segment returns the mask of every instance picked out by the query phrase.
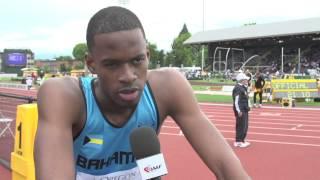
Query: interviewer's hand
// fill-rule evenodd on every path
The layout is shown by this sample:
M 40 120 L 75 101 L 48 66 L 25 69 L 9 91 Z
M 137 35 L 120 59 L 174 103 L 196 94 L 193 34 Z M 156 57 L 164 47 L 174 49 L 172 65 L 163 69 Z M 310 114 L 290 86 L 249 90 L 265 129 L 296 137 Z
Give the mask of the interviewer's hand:
M 239 112 L 238 115 L 240 117 L 242 117 L 242 112 Z

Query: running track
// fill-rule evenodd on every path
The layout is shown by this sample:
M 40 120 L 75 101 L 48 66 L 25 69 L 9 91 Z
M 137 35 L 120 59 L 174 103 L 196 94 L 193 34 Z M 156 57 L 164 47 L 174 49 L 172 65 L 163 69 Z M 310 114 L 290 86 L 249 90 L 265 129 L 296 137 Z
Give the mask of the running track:
M 320 108 L 294 108 L 290 109 L 278 107 L 262 107 L 264 108 L 253 109 L 250 113 L 248 139 L 253 144 L 249 147 L 244 149 L 233 148 L 247 171 L 254 180 L 320 180 L 320 174 L 319 170 L 320 164 Z M 169 174 L 162 179 L 169 180 L 188 179 L 192 180 L 199 179 L 204 180 L 215 179 L 214 175 L 208 170 L 194 152 L 183 136 L 180 130 L 174 122 L 169 119 L 164 124 L 160 136 L 162 148 L 169 168 Z M 219 104 L 200 104 L 201 108 L 209 118 L 217 127 L 228 141 L 231 146 L 234 139 L 234 126 L 235 122 L 231 105 Z
M 320 122 L 319 118 L 320 114 L 319 108 L 294 108 L 290 109 L 278 107 L 264 107 L 260 109 L 253 109 L 250 114 L 248 139 L 252 144 L 250 147 L 245 149 L 233 148 L 247 171 L 254 180 L 316 180 L 320 179 L 320 174 L 319 170 L 320 164 Z M 160 137 L 162 151 L 165 157 L 169 174 L 163 177 L 164 180 L 208 180 L 215 179 L 214 176 L 196 155 L 173 120 L 168 118 L 165 122 L 161 130 Z M 201 108 L 212 122 L 219 129 L 231 146 L 234 138 L 234 118 L 231 105 L 222 104 L 209 104 L 201 103 Z M 0 180 L 10 179 L 10 175 L 9 171 L 0 166 Z M 36 93 L 28 91 L 28 95 L 33 95 Z M 20 95 L 25 95 L 25 91 Z

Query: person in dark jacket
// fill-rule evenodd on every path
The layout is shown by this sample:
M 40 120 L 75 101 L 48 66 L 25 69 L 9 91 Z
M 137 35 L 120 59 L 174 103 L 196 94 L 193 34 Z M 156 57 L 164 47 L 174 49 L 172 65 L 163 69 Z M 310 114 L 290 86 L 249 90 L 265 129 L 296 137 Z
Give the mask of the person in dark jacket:
M 248 88 L 248 83 L 249 77 L 247 76 L 243 73 L 239 73 L 236 78 L 237 82 L 237 83 L 234 88 L 232 93 L 233 101 L 233 109 L 236 119 L 236 135 L 234 145 L 236 147 L 240 147 L 242 148 L 247 147 L 251 144 L 249 142 L 245 140 L 246 136 L 247 136 L 248 126 L 248 117 L 249 119 L 248 113 L 250 109 L 248 101 L 249 99 L 247 88 Z
M 263 75 L 258 72 L 256 75 L 256 78 L 254 88 L 254 94 L 253 99 L 254 103 L 253 107 L 258 107 L 261 108 L 262 106 L 262 100 L 263 88 L 265 84 L 265 79 L 264 81 Z M 259 95 L 259 105 L 257 106 L 256 101 L 256 99 L 257 101 L 256 96 Z

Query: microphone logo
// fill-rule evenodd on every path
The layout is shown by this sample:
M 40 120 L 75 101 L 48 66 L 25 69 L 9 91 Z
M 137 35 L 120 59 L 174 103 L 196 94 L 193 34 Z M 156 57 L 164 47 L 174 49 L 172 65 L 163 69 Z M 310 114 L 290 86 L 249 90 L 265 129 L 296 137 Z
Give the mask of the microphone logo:
M 163 155 L 160 151 L 160 144 L 157 136 L 155 130 L 149 127 L 142 127 L 134 129 L 131 133 L 130 138 L 130 140 L 131 145 L 133 152 L 133 154 L 136 158 L 136 162 L 139 169 L 140 174 L 143 180 L 162 176 L 167 174 L 168 173 Z
M 155 171 L 156 170 L 161 168 L 161 164 L 154 166 L 148 166 L 144 168 L 144 171 L 148 173 L 151 172 Z

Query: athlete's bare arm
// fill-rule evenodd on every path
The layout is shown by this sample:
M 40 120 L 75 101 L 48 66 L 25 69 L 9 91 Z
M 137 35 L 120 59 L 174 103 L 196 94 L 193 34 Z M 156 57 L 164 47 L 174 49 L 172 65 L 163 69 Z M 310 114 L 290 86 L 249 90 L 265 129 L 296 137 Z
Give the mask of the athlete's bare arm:
M 165 117 L 164 112 L 167 112 L 176 122 L 179 125 L 185 136 L 202 159 L 216 176 L 218 179 L 231 180 L 237 179 L 238 180 L 247 180 L 249 177 L 243 168 L 239 160 L 234 153 L 221 134 L 202 112 L 196 100 L 192 89 L 187 80 L 178 71 L 172 70 L 161 70 L 150 73 L 150 84 L 154 89 L 156 100 L 159 102 L 160 116 Z
M 63 79 L 51 79 L 46 81 L 41 87 L 38 92 L 38 109 L 39 119 L 35 142 L 35 150 L 34 155 L 35 159 L 36 179 L 41 180 L 49 180 L 53 179 L 66 180 L 75 179 L 75 170 L 73 156 L 73 131 L 75 131 L 77 123 L 82 117 L 81 105 L 83 102 L 77 79 L 65 78 Z

